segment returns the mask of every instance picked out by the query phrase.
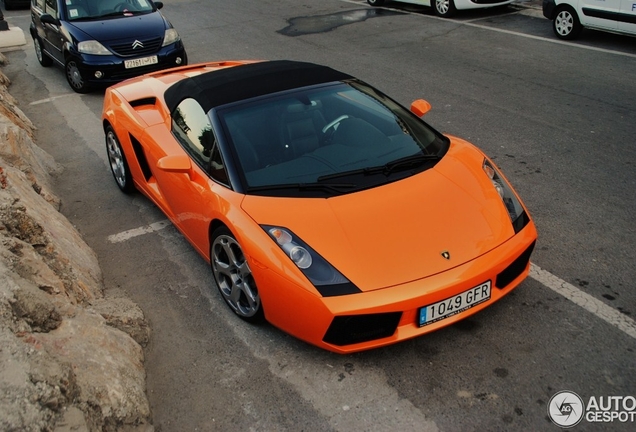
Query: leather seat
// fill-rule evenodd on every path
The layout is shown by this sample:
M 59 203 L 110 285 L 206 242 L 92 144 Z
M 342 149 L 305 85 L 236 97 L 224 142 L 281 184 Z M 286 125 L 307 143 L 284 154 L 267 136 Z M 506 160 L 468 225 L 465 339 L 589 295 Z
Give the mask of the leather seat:
M 326 123 L 324 117 L 319 109 L 318 105 L 311 104 L 307 105 L 299 102 L 285 106 L 285 111 L 282 115 L 282 132 L 285 151 L 289 159 L 298 157 L 316 149 L 321 145 L 322 135 L 321 129 Z

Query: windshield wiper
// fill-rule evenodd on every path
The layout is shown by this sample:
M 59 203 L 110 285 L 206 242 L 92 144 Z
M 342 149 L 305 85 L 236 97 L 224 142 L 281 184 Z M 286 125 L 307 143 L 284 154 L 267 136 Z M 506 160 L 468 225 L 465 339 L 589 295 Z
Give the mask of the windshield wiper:
M 435 154 L 429 154 L 420 153 L 398 159 L 394 161 L 388 163 L 384 165 L 384 173 L 388 175 L 394 172 L 418 166 L 425 162 L 430 161 L 437 161 L 441 159 L 441 157 Z
M 333 179 L 357 175 L 365 175 L 381 174 L 388 175 L 394 172 L 418 166 L 427 161 L 437 161 L 441 159 L 441 156 L 430 154 L 419 153 L 395 160 L 383 165 L 363 168 L 326 175 L 318 177 L 317 181 L 320 182 L 327 181 Z
M 91 18 L 95 19 L 99 19 L 118 16 L 130 16 L 149 13 L 146 11 L 130 10 L 127 10 L 123 11 L 116 11 L 101 15 L 94 17 Z
M 257 186 L 247 188 L 247 192 L 254 192 L 270 190 L 293 189 L 302 190 L 321 190 L 339 193 L 342 193 L 356 187 L 358 185 L 351 183 L 291 183 L 289 184 L 281 184 Z

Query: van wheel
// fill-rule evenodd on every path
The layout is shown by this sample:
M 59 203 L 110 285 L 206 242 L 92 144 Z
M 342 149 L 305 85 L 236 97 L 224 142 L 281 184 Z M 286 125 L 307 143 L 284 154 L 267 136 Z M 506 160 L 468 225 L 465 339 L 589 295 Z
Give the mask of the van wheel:
M 561 39 L 569 40 L 574 39 L 578 36 L 582 29 L 582 26 L 576 12 L 570 6 L 564 6 L 557 9 L 555 17 L 553 21 L 553 29 L 556 36 Z

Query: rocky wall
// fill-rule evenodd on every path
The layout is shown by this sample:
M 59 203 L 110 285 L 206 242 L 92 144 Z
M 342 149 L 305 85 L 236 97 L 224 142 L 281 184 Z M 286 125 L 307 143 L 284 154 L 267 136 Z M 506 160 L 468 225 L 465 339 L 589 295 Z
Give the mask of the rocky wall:
M 63 173 L 52 157 L 34 143 L 35 127 L 18 107 L 18 102 L 8 93 L 9 81 L 0 70 L 0 431 L 151 431 L 149 404 L 145 392 L 145 376 L 142 345 L 148 342 L 149 329 L 140 309 L 126 297 L 110 298 L 104 291 L 101 271 L 96 255 L 66 218 L 59 211 L 60 201 L 50 188 L 54 177 Z M 0 65 L 7 61 L 0 53 Z

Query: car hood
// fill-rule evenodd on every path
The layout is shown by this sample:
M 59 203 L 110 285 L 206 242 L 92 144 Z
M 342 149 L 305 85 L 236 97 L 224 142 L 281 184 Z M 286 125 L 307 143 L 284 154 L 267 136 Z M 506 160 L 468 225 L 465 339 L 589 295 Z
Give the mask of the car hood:
M 78 30 L 83 33 L 86 37 L 78 38 L 80 41 L 84 40 L 93 39 L 105 43 L 116 40 L 144 38 L 155 36 L 163 36 L 165 29 L 169 27 L 159 11 L 146 14 L 127 17 L 119 17 L 93 21 L 74 21 L 68 25 Z
M 482 168 L 484 155 L 469 144 L 455 142 L 445 157 L 433 168 L 403 180 L 360 192 L 325 199 L 315 198 L 290 198 L 246 196 L 241 207 L 258 223 L 285 227 L 292 231 L 363 291 L 370 291 L 409 282 L 442 272 L 472 260 L 500 245 L 514 235 L 514 230 L 502 202 Z M 441 255 L 448 251 L 449 260 Z

